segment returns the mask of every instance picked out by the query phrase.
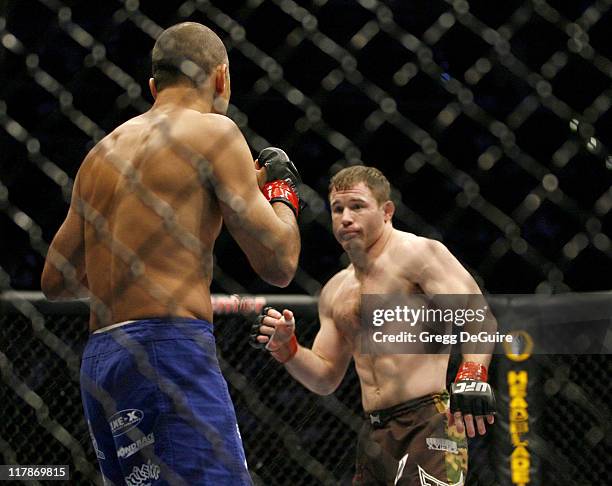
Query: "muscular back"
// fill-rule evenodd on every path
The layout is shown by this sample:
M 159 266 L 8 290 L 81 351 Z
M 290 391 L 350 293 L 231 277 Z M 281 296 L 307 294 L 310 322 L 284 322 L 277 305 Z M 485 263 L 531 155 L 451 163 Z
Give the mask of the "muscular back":
M 198 144 L 209 145 L 211 150 L 224 142 L 206 131 L 216 122 L 217 115 L 204 115 L 185 108 L 169 110 L 152 110 L 121 125 L 94 148 L 85 160 L 79 172 L 75 186 L 84 218 L 85 261 L 88 286 L 93 297 L 90 328 L 94 329 L 125 320 L 169 315 L 212 319 L 209 287 L 212 276 L 212 249 L 221 227 L 221 213 L 215 195 L 206 179 L 209 164 L 193 149 L 194 127 L 198 129 Z

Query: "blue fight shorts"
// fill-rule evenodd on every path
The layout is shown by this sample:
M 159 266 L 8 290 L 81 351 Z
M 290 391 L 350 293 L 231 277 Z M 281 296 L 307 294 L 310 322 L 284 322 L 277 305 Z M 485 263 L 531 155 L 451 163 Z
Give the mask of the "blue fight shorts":
M 227 486 L 253 485 L 248 471 L 232 402 L 218 363 L 212 324 L 201 320 L 182 318 L 141 320 L 109 327 L 90 336 L 83 355 L 81 371 L 81 391 L 85 414 L 100 467 L 106 484 L 133 486 L 158 485 L 200 485 Z

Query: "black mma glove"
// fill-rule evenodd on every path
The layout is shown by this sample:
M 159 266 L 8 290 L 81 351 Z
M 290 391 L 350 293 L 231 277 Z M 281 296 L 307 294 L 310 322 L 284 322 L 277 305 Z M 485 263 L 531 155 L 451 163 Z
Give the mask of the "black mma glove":
M 495 398 L 491 387 L 487 382 L 487 369 L 484 365 L 473 362 L 464 362 L 461 365 L 456 377 L 455 382 L 451 384 L 450 397 L 450 406 L 451 414 L 458 411 L 465 415 L 482 416 L 495 414 L 496 410 Z
M 279 363 L 285 363 L 291 359 L 297 353 L 298 347 L 297 339 L 293 331 L 295 323 L 292 317 L 290 324 L 293 328 L 283 330 L 283 337 L 277 336 L 276 332 L 271 336 L 262 333 L 260 328 L 264 325 L 263 320 L 268 314 L 268 311 L 274 309 L 266 305 L 262 311 L 255 319 L 251 327 L 251 332 L 249 338 L 249 344 L 256 349 L 266 349 Z M 260 336 L 265 336 L 269 339 L 267 343 L 261 343 L 256 339 Z
M 258 157 L 259 166 L 266 169 L 266 181 L 261 190 L 266 198 L 270 203 L 277 202 L 281 202 L 289 206 L 293 211 L 296 217 L 305 205 L 300 197 L 298 188 L 301 183 L 301 178 L 294 164 L 289 159 L 287 155 L 281 148 L 269 147 L 262 150 Z

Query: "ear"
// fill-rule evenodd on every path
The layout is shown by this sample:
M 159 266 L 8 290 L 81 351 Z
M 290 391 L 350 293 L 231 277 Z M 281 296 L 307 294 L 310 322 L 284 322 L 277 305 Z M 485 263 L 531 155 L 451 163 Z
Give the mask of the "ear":
M 225 115 L 228 109 L 230 96 L 230 89 L 229 70 L 227 64 L 222 64 L 216 67 L 214 75 L 214 87 L 212 111 L 214 113 Z
M 217 66 L 215 74 L 215 91 L 218 96 L 223 96 L 229 98 L 228 94 L 229 94 L 230 87 L 229 72 L 227 64 L 222 64 Z
M 152 95 L 154 99 L 156 99 L 158 93 L 154 78 L 150 78 L 149 81 L 149 88 Z
M 390 201 L 386 201 L 383 205 L 384 219 L 385 223 L 389 222 L 392 218 L 394 214 L 395 208 L 395 206 L 393 202 L 389 200 Z

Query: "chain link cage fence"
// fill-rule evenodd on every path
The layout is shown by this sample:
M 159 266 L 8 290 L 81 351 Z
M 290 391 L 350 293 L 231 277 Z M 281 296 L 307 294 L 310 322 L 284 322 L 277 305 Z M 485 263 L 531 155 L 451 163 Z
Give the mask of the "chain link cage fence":
M 497 354 L 491 366 L 492 383 L 498 396 L 497 426 L 487 436 L 470 440 L 468 485 L 556 484 L 563 485 L 605 484 L 609 475 L 610 419 L 610 361 L 607 355 L 533 355 L 519 362 Z M 359 383 L 352 367 L 335 395 L 322 397 L 312 394 L 298 384 L 267 354 L 257 352 L 248 345 L 249 321 L 254 315 L 241 311 L 234 296 L 214 296 L 216 313 L 216 334 L 222 370 L 228 382 L 236 409 L 251 473 L 257 485 L 350 485 L 354 470 L 356 437 L 363 420 Z M 84 303 L 50 304 L 39 296 L 22 293 L 4 296 L 0 330 L 2 389 L 0 408 L 5 419 L 0 425 L 0 453 L 8 464 L 70 464 L 74 484 L 99 484 L 95 455 L 81 407 L 78 379 L 79 356 L 87 339 L 87 307 Z M 259 296 L 260 305 L 288 306 L 296 311 L 300 342 L 309 347 L 318 329 L 315 297 Z M 517 433 L 528 443 L 529 457 L 518 456 L 511 436 Z M 454 356 L 447 381 L 454 376 L 458 357 Z
M 238 124 L 255 153 L 267 145 L 282 146 L 301 169 L 307 206 L 300 220 L 303 250 L 297 275 L 286 291 L 315 296 L 328 278 L 348 263 L 331 235 L 326 196 L 330 176 L 345 166 L 363 163 L 381 168 L 391 181 L 397 228 L 443 241 L 490 293 L 549 293 L 611 289 L 612 283 L 610 139 L 612 56 L 608 33 L 612 25 L 611 1 L 507 1 L 502 5 L 479 1 L 284 0 L 141 2 L 134 0 L 99 2 L 46 0 L 0 2 L 0 234 L 0 289 L 36 290 L 48 244 L 65 215 L 76 171 L 87 151 L 120 123 L 152 106 L 147 86 L 153 41 L 168 25 L 187 20 L 202 22 L 219 33 L 229 51 L 233 96 L 228 115 Z M 82 415 L 77 383 L 80 354 L 86 337 L 86 306 L 48 306 L 22 296 L 3 308 L 0 350 L 3 425 L 0 431 L 0 453 L 5 464 L 71 464 L 76 485 L 100 481 Z M 263 484 L 347 484 L 352 474 L 360 395 L 353 371 L 333 397 L 317 398 L 293 383 L 281 368 L 246 349 L 244 317 L 227 315 L 217 318 L 222 368 L 231 387 L 253 476 Z M 531 484 L 598 484 L 607 482 L 609 439 L 610 360 L 602 356 L 540 356 L 523 365 L 496 360 L 498 389 L 506 389 L 508 367 L 527 374 L 536 412 L 529 415 Z M 213 291 L 239 294 L 277 292 L 259 280 L 227 233 L 222 233 L 216 246 Z M 520 476 L 507 478 L 501 468 L 526 462 L 496 436 L 473 443 L 469 484 L 520 484 Z M 312 301 L 301 325 L 300 339 L 310 344 L 317 327 Z M 188 237 L 181 239 L 187 248 L 198 249 Z

